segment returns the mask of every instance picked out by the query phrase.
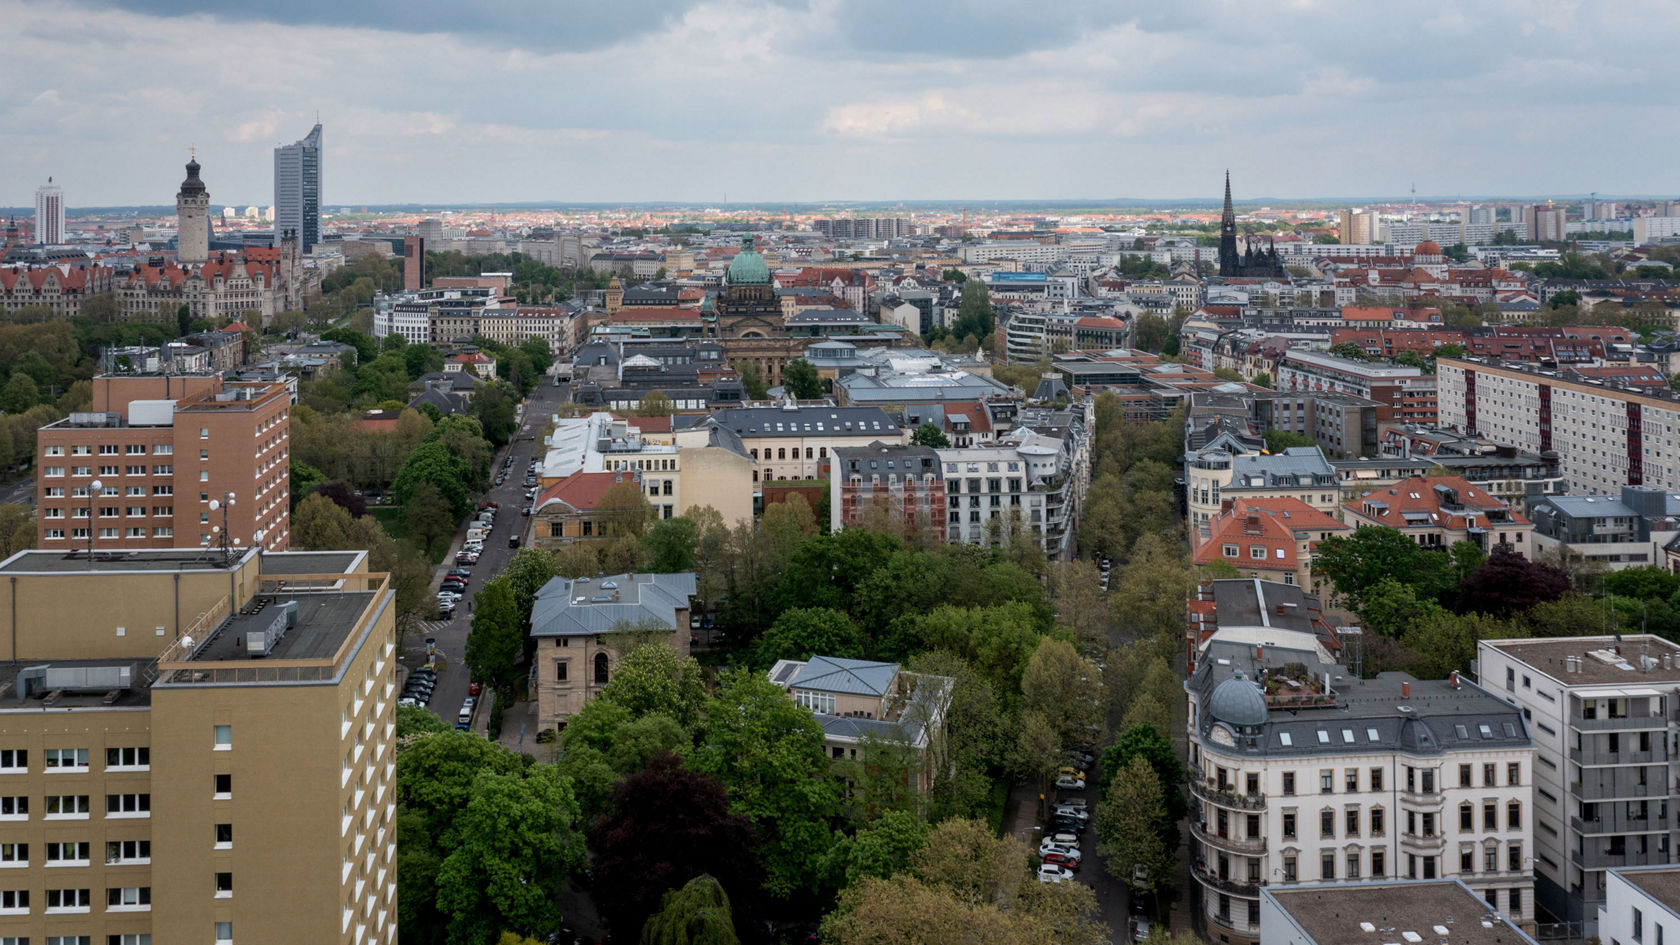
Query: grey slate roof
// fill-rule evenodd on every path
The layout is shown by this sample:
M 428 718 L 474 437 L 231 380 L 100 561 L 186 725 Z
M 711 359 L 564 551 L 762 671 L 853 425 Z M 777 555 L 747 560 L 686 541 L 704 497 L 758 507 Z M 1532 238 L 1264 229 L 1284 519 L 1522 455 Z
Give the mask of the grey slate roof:
M 797 408 L 769 407 L 742 407 L 719 410 L 711 416 L 714 421 L 744 437 L 833 435 L 864 435 L 896 434 L 899 430 L 897 423 L 879 407 L 847 407 L 814 406 Z
M 887 693 L 899 669 L 898 664 L 823 656 L 813 656 L 786 685 L 790 688 L 845 694 L 883 696 Z
M 1315 478 L 1326 485 L 1336 481 L 1335 471 L 1319 447 L 1291 447 L 1278 454 L 1247 456 L 1236 456 L 1233 461 L 1233 478 L 1227 489 L 1234 490 L 1250 487 L 1250 479 L 1259 478 L 1267 488 L 1281 484 L 1293 487 L 1301 476 L 1308 477 L 1309 484 L 1315 484 Z
M 687 610 L 695 593 L 697 576 L 693 573 L 659 574 L 608 575 L 598 579 L 553 578 L 539 590 L 533 602 L 531 632 L 533 637 L 585 636 L 609 632 L 622 625 L 652 623 L 675 630 L 678 610 Z

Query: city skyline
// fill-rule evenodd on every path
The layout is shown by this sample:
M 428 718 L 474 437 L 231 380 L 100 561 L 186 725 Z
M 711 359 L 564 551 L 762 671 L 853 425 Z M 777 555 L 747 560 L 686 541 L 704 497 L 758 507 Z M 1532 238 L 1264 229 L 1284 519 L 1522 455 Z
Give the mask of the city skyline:
M 14 138 L 0 162 L 0 204 L 20 206 L 49 174 L 64 184 L 71 207 L 156 205 L 190 144 L 230 203 L 267 205 L 273 152 L 319 120 L 334 127 L 334 180 L 327 205 L 641 202 L 712 205 L 839 201 L 1201 199 L 1231 164 L 1239 204 L 1261 195 L 1308 201 L 1350 194 L 1469 193 L 1507 197 L 1588 192 L 1664 195 L 1680 189 L 1672 166 L 1629 163 L 1622 155 L 1663 153 L 1675 132 L 1638 102 L 1676 68 L 1660 48 L 1680 12 L 1666 7 L 1497 4 L 1466 10 L 1438 3 L 1381 12 L 1300 4 L 1286 10 L 1077 4 L 1050 18 L 959 4 L 890 8 L 870 3 L 793 4 L 646 2 L 568 12 L 521 3 L 465 12 L 444 4 L 293 5 L 278 23 L 270 6 L 185 0 L 0 0 L 25 42 L 8 88 Z M 297 50 L 276 68 L 253 69 L 247 53 L 257 35 L 266 48 Z M 182 35 L 196 37 L 204 55 L 180 56 Z M 113 71 L 136 78 L 115 86 L 101 77 Z M 1580 142 L 1618 140 L 1615 149 L 1582 147 Z

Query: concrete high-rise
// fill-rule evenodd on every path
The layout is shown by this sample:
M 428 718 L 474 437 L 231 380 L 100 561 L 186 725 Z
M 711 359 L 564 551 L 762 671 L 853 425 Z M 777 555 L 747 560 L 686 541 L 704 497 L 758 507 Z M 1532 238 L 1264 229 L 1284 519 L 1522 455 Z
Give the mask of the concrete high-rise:
M 10 625 L 0 640 L 0 887 L 0 941 L 92 945 L 149 943 L 380 945 L 397 941 L 394 785 L 395 641 L 393 594 L 387 574 L 368 572 L 366 551 L 263 553 L 247 548 L 227 555 L 161 548 L 97 557 L 46 550 L 21 552 L 0 563 L 0 606 Z
M 424 270 L 425 266 L 425 247 L 426 241 L 424 237 L 411 235 L 404 238 L 403 256 L 404 260 L 404 290 L 412 292 L 425 288 Z
M 35 242 L 45 245 L 61 244 L 65 239 L 66 220 L 63 190 L 49 177 L 48 183 L 36 189 Z
M 321 238 L 320 218 L 322 187 L 322 125 L 317 122 L 309 134 L 295 143 L 278 147 L 274 151 L 275 225 L 275 245 L 279 246 L 286 233 L 295 233 L 302 253 L 310 253 Z
M 1338 237 L 1343 244 L 1358 245 L 1369 245 L 1375 241 L 1376 232 L 1376 214 L 1370 211 L 1350 210 L 1342 210 L 1339 214 Z
M 208 260 L 210 227 L 208 215 L 209 195 L 206 186 L 199 176 L 200 166 L 194 157 L 186 166 L 186 176 L 177 195 L 177 261 L 183 266 L 199 265 Z

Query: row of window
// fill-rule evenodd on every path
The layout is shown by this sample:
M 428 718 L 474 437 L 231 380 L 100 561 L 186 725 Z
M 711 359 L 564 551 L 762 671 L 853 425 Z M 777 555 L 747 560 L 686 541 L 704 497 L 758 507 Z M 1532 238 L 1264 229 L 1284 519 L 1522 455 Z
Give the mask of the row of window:
M 116 539 L 123 537 L 130 539 L 143 539 L 147 537 L 147 530 L 142 527 L 130 527 L 124 532 L 117 528 L 101 528 L 97 536 L 101 539 Z M 152 528 L 150 533 L 152 538 L 173 538 L 173 526 L 159 526 Z M 67 536 L 63 528 L 48 528 L 43 531 L 44 540 L 62 540 Z M 69 535 L 71 540 L 86 540 L 89 536 L 89 528 L 71 528 Z
M 128 466 L 126 474 L 119 471 L 122 467 L 112 465 L 98 467 L 98 476 L 113 476 L 124 475 L 135 476 L 148 475 L 146 466 Z M 43 466 L 42 471 L 43 478 L 63 478 L 66 474 L 66 466 Z M 90 477 L 95 475 L 93 466 L 74 466 L 69 468 L 69 475 L 75 477 Z M 173 475 L 173 465 L 153 465 L 149 475 Z
M 127 517 L 145 517 L 149 515 L 161 517 L 173 517 L 173 506 L 154 506 L 148 513 L 148 506 L 139 506 L 117 507 L 119 506 L 99 507 L 98 516 L 102 518 L 116 518 L 126 514 Z M 50 519 L 61 519 L 65 517 L 63 508 L 50 507 L 43 510 L 43 517 Z M 91 507 L 75 507 L 70 510 L 72 518 L 82 519 L 90 517 Z
M 116 497 L 121 494 L 131 498 L 144 497 L 148 495 L 148 487 L 143 485 L 129 485 L 120 490 L 117 486 L 103 485 L 100 492 L 100 497 Z M 173 485 L 155 485 L 150 488 L 150 496 L 173 496 Z M 64 498 L 64 487 L 54 486 L 43 489 L 45 498 Z M 91 493 L 90 487 L 84 486 L 71 487 L 71 498 L 89 498 Z M 209 493 L 201 493 L 201 501 L 206 501 Z
M 98 446 L 98 456 L 130 455 L 147 455 L 147 444 L 127 444 L 120 450 L 117 444 L 102 444 Z M 91 445 L 72 445 L 69 449 L 69 456 L 93 456 Z M 66 455 L 65 447 L 61 445 L 49 445 L 44 448 L 44 455 L 50 457 L 61 457 Z M 170 455 L 173 450 L 172 444 L 155 444 L 150 451 L 155 455 Z
M 44 795 L 43 812 L 46 817 L 86 817 L 90 812 L 90 796 L 73 794 Z M 106 816 L 148 816 L 150 811 L 150 793 L 106 794 Z M 26 819 L 29 815 L 29 795 L 7 795 L 0 797 L 0 819 Z
M 107 945 L 151 945 L 151 933 L 138 933 L 116 934 L 107 935 Z M 52 935 L 45 938 L 46 945 L 93 945 L 93 938 L 88 935 Z M 0 936 L 0 945 L 30 945 L 31 939 L 27 936 Z
M 1404 767 L 1405 787 L 1406 792 L 1429 794 L 1437 793 L 1434 768 L 1416 768 Z M 1358 793 L 1361 789 L 1360 768 L 1343 769 L 1342 787 L 1346 793 Z M 1319 769 L 1319 794 L 1330 794 L 1336 791 L 1336 773 L 1334 769 Z M 1368 791 L 1377 792 L 1384 790 L 1384 768 L 1374 767 L 1369 769 L 1366 781 Z M 1499 768 L 1496 763 L 1482 763 L 1482 787 L 1497 787 Z M 1516 761 L 1504 765 L 1505 786 L 1519 786 L 1521 782 L 1521 765 Z M 1464 788 L 1474 787 L 1472 780 L 1475 768 L 1472 764 L 1460 764 L 1458 768 L 1458 786 Z M 1282 795 L 1287 796 L 1297 795 L 1297 772 L 1282 772 Z M 1258 773 L 1248 773 L 1248 794 L 1260 794 Z M 1320 742 L 1330 743 L 1329 731 L 1319 730 Z M 1226 772 L 1221 768 L 1219 775 L 1221 790 L 1226 787 Z M 1355 742 L 1351 730 L 1347 730 L 1345 740 L 1350 743 Z
M 43 768 L 48 771 L 74 771 L 85 772 L 90 770 L 90 750 L 85 748 L 51 748 L 43 751 Z M 110 747 L 105 750 L 105 769 L 143 770 L 149 768 L 149 746 L 132 746 L 128 747 Z M 29 751 L 25 749 L 0 749 L 0 774 L 26 773 L 29 769 Z M 231 726 L 216 726 L 215 745 L 220 747 L 231 744 Z

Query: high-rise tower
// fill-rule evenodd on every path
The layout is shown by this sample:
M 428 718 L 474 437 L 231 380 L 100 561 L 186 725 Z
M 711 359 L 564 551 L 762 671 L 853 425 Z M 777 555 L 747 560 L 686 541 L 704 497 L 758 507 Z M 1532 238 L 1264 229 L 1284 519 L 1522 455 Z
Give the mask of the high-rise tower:
M 49 177 L 48 182 L 36 190 L 35 242 L 44 245 L 61 244 L 65 240 L 66 220 L 63 190 Z
M 321 238 L 320 216 L 322 187 L 322 126 L 318 121 L 306 137 L 292 144 L 277 147 L 274 151 L 275 225 L 275 245 L 279 246 L 283 235 L 288 231 L 295 233 L 302 253 L 310 253 Z
M 186 166 L 186 175 L 177 195 L 178 234 L 177 239 L 177 260 L 182 266 L 199 265 L 207 261 L 209 248 L 209 195 L 205 185 L 199 176 L 200 166 L 193 157 Z

